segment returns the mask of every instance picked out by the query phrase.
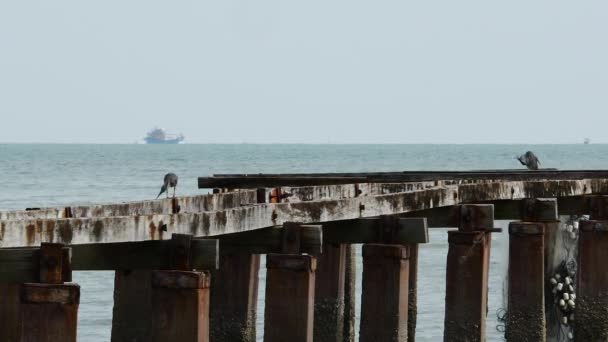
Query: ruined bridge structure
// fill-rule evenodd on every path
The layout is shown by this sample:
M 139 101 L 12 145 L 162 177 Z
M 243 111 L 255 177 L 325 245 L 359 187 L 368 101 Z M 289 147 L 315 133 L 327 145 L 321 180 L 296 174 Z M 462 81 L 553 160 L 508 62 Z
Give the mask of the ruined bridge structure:
M 608 171 L 554 171 L 489 170 L 468 172 L 388 172 L 380 173 L 220 175 L 199 178 L 199 188 L 214 189 L 212 194 L 140 202 L 0 212 L 0 341 L 75 341 L 80 287 L 71 281 L 73 270 L 115 270 L 112 342 L 131 341 L 254 341 L 260 255 L 266 254 L 267 275 L 265 293 L 264 341 L 354 341 L 355 310 L 361 310 L 359 341 L 415 341 L 417 302 L 418 245 L 428 242 L 428 228 L 449 227 L 446 273 L 444 341 L 485 341 L 490 245 L 495 220 L 510 220 L 509 231 L 508 313 L 506 319 L 507 341 L 553 341 L 557 324 L 547 317 L 550 305 L 546 303 L 551 275 L 559 265 L 554 256 L 558 253 L 559 215 L 590 215 L 579 224 L 577 271 L 571 283 L 576 293 L 576 320 L 572 322 L 575 341 L 605 341 L 608 337 L 608 295 L 608 273 L 601 267 L 608 254 Z M 361 280 L 355 279 L 353 244 L 362 244 L 363 271 Z M 362 281 L 361 308 L 355 308 L 355 281 Z

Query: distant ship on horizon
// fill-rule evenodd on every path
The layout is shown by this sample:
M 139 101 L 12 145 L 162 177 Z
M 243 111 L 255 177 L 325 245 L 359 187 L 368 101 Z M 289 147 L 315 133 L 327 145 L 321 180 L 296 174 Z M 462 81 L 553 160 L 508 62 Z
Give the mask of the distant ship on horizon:
M 584 144 L 590 144 L 590 139 L 589 138 L 585 138 L 584 140 Z
M 165 130 L 161 128 L 156 127 L 148 132 L 144 140 L 148 144 L 178 144 L 184 141 L 184 137 L 182 134 L 176 135 L 167 134 Z

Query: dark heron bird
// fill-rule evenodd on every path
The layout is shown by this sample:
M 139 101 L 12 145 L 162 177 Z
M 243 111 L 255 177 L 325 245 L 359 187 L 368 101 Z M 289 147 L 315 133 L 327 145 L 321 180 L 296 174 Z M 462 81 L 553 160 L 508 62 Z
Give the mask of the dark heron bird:
M 518 157 L 517 158 L 521 164 L 525 166 L 530 170 L 538 170 L 540 163 L 540 162 L 534 153 L 530 151 L 527 151 L 526 153 Z
M 162 186 L 160 192 L 157 197 L 158 198 L 162 193 L 166 192 L 167 199 L 169 197 L 168 192 L 168 188 L 172 187 L 173 189 L 173 197 L 175 197 L 175 192 L 178 181 L 178 178 L 176 174 L 172 173 L 167 173 L 164 177 L 163 185 Z

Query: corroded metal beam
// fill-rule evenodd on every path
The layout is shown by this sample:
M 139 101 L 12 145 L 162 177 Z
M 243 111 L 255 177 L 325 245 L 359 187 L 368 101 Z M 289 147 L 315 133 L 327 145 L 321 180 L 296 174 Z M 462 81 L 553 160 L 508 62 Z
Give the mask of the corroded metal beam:
M 0 283 L 19 283 L 32 282 L 53 283 L 48 276 L 43 276 L 43 271 L 48 269 L 48 265 L 56 265 L 60 281 L 53 281 L 57 283 L 71 281 L 71 271 L 88 270 L 108 270 L 129 271 L 134 269 L 143 270 L 172 269 L 171 259 L 172 241 L 146 241 L 134 242 L 75 245 L 71 247 L 65 247 L 61 249 L 63 263 L 42 261 L 40 248 L 6 248 L 0 249 Z M 191 268 L 202 270 L 217 270 L 219 259 L 219 239 L 196 239 L 191 242 L 191 253 L 189 257 Z
M 34 220 L 0 221 L 0 247 L 34 246 L 44 242 L 57 242 L 72 244 L 117 242 L 168 239 L 172 233 L 191 234 L 196 237 L 202 237 L 241 232 L 279 225 L 285 222 L 315 223 L 408 213 L 413 211 L 471 203 L 498 200 L 513 200 L 527 198 L 565 197 L 608 192 L 608 180 L 579 180 L 577 181 L 544 181 L 524 182 L 520 181 L 492 183 L 441 186 L 416 191 L 327 200 L 290 203 L 264 203 L 217 211 L 168 215 L 122 216 L 98 218 L 46 219 Z
M 547 180 L 568 180 L 608 178 L 608 170 L 565 170 L 543 169 L 534 171 L 524 170 L 492 170 L 470 171 L 415 171 L 360 173 L 332 173 L 310 174 L 232 174 L 216 175 L 212 177 L 199 177 L 198 182 L 199 188 L 251 188 L 289 186 L 366 183 L 395 183 L 448 180 L 453 181 L 468 181 L 491 180 L 518 181 Z

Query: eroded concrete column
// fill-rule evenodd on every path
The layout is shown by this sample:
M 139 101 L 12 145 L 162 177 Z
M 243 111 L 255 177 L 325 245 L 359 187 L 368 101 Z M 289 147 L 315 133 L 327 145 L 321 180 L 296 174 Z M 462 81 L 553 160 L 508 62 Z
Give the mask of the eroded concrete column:
M 152 276 L 152 325 L 150 342 L 159 342 L 175 341 L 186 342 L 209 342 L 209 296 L 210 278 L 208 273 L 202 272 L 178 271 L 153 271 Z
M 593 342 L 600 341 L 604 342 L 608 340 L 608 273 L 606 269 L 606 263 L 608 259 L 608 221 L 580 221 L 579 241 L 577 295 L 575 312 L 576 316 L 574 334 L 576 342 Z
M 344 320 L 344 292 L 345 278 L 346 256 L 346 245 L 340 244 L 336 245 L 326 244 L 323 247 L 323 253 L 318 257 L 317 262 L 315 294 L 314 342 L 343 342 Z
M 478 342 L 485 341 L 485 323 L 487 300 L 487 282 L 489 242 L 488 241 L 489 233 L 477 231 L 468 232 L 454 231 L 448 231 L 448 237 L 449 247 L 447 259 L 446 280 L 446 296 L 444 341 L 457 342 Z
M 546 329 L 545 324 L 544 299 L 544 225 L 539 223 L 513 222 L 509 226 L 509 250 L 508 283 L 508 311 L 506 329 L 506 335 L 507 341 L 518 341 L 541 342 L 545 341 Z
M 28 283 L 21 286 L 21 298 L 19 328 L 20 337 L 19 342 L 77 342 L 77 316 L 80 294 L 80 287 L 76 284 L 38 284 Z
M 407 247 L 400 245 L 372 244 L 364 244 L 363 249 L 363 272 L 361 305 L 360 342 L 375 342 L 379 341 L 402 342 L 407 341 L 408 330 L 409 262 L 409 256 Z
M 258 293 L 258 275 L 260 264 L 260 256 L 255 254 L 238 254 L 220 255 L 220 268 L 216 271 L 212 272 L 211 283 L 210 326 L 211 342 L 256 342 L 256 312 Z
M 308 255 L 280 254 L 268 254 L 266 260 L 267 268 L 265 302 L 264 342 L 313 342 L 313 334 L 316 259 Z

